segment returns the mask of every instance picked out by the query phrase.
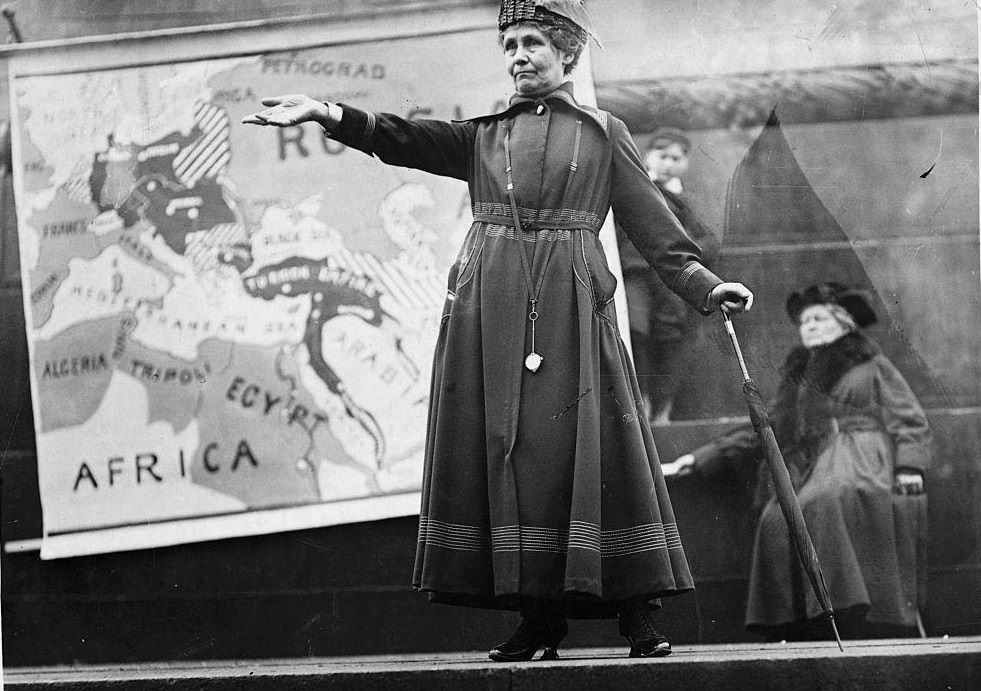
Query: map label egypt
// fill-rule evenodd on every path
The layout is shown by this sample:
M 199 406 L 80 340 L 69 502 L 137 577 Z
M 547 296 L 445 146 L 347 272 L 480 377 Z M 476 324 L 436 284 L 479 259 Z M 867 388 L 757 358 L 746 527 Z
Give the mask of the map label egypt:
M 264 416 L 269 416 L 277 404 L 282 403 L 281 416 L 286 419 L 288 425 L 299 424 L 311 417 L 317 422 L 327 422 L 328 418 L 325 414 L 314 412 L 311 416 L 311 411 L 301 404 L 289 405 L 289 401 L 283 403 L 283 396 L 276 396 L 253 383 L 247 383 L 246 379 L 237 375 L 232 381 L 225 395 L 227 401 L 237 402 L 246 410 L 254 408 L 261 411 Z

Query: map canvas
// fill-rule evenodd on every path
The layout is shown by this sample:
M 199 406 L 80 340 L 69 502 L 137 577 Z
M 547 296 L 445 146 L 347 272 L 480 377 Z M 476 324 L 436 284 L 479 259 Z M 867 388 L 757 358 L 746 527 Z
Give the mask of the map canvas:
M 280 130 L 239 124 L 264 96 L 299 92 L 411 117 L 466 118 L 503 108 L 509 86 L 492 32 L 482 31 L 314 48 L 287 52 L 51 74 L 11 75 L 14 169 L 44 528 L 41 557 L 49 558 L 315 526 L 417 513 L 432 354 L 449 267 L 471 220 L 465 183 L 393 167 L 328 140 L 314 124 Z M 433 56 L 447 52 L 469 58 L 433 70 Z

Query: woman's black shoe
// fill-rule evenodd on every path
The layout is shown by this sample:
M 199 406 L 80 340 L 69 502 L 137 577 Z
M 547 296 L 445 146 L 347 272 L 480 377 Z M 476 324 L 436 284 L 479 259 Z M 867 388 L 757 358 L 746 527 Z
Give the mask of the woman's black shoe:
M 670 655 L 672 651 L 669 639 L 654 628 L 654 623 L 648 608 L 644 605 L 629 605 L 621 608 L 618 614 L 619 618 L 619 633 L 630 643 L 629 657 L 661 657 Z
M 540 648 L 545 648 L 540 660 L 558 660 L 557 646 L 568 633 L 567 621 L 562 617 L 545 617 L 533 615 L 527 615 L 522 617 L 520 626 L 507 641 L 497 646 L 489 652 L 490 659 L 500 662 L 515 662 L 531 660 Z

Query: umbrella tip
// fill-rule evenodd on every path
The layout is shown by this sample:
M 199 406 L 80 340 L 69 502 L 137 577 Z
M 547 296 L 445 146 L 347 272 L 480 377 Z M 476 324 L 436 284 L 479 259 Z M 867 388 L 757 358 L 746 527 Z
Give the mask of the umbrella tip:
M 840 636 L 834 619 L 833 614 L 829 614 L 829 621 L 831 625 L 835 638 L 838 647 L 841 652 L 844 652 L 844 650 Z

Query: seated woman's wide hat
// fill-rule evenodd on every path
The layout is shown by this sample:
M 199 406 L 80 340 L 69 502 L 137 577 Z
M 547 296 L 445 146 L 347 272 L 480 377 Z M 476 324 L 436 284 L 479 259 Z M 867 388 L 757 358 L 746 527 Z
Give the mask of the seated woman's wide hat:
M 809 306 L 833 304 L 841 306 L 849 313 L 857 326 L 863 328 L 877 322 L 877 317 L 867 292 L 835 282 L 826 282 L 813 285 L 799 292 L 792 293 L 787 297 L 786 306 L 788 314 L 793 321 L 797 323 L 803 310 Z

